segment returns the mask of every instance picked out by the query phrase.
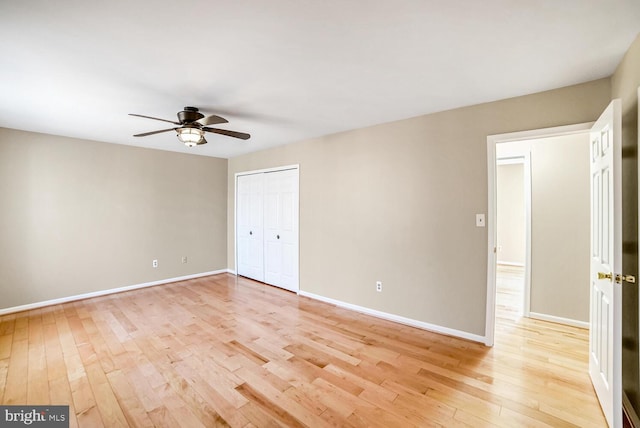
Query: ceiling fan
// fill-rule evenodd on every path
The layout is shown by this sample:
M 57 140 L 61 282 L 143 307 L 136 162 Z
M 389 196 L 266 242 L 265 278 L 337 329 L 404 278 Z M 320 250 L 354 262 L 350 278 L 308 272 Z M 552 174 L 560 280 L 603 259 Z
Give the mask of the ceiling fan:
M 184 110 L 177 113 L 178 121 L 174 121 L 137 114 L 128 114 L 133 116 L 162 121 L 171 123 L 179 126 L 171 128 L 143 133 L 134 135 L 134 137 L 141 137 L 175 130 L 179 140 L 189 147 L 208 143 L 204 137 L 204 132 L 209 132 L 241 139 L 246 140 L 250 138 L 250 134 L 216 128 L 211 128 L 206 125 L 229 123 L 226 119 L 216 115 L 205 116 L 199 112 L 198 108 L 186 106 Z

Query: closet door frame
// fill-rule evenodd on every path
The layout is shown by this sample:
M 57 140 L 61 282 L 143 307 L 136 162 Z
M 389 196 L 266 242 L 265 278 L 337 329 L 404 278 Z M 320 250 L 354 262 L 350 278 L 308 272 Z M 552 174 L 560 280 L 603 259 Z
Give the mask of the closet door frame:
M 297 241 L 296 250 L 298 254 L 297 261 L 298 266 L 297 273 L 297 282 L 298 286 L 295 292 L 298 293 L 300 288 L 299 279 L 299 229 L 300 231 L 299 214 L 299 164 L 293 164 L 284 166 L 255 170 L 244 171 L 235 173 L 234 178 L 234 252 L 235 256 L 234 263 L 234 274 L 238 275 L 238 196 L 238 177 L 240 176 L 283 171 L 290 170 L 297 170 L 298 184 L 297 189 L 298 187 L 298 207 L 297 211 L 298 217 L 297 226 Z

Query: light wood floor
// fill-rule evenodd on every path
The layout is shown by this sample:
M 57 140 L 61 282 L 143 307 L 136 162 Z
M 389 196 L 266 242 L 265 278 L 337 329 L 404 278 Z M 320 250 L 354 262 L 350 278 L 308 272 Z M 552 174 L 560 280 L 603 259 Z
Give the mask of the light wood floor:
M 92 427 L 143 426 L 191 427 L 352 426 L 358 427 L 501 426 L 601 427 L 606 425 L 587 375 L 587 331 L 533 320 L 510 321 L 499 318 L 496 347 L 491 348 L 362 315 L 248 280 L 225 274 L 55 306 L 0 317 L 0 404 L 70 404 L 71 426 Z
M 523 317 L 524 307 L 524 267 L 504 265 L 497 265 L 496 280 L 496 317 L 499 324 L 502 323 L 510 324 L 519 320 Z

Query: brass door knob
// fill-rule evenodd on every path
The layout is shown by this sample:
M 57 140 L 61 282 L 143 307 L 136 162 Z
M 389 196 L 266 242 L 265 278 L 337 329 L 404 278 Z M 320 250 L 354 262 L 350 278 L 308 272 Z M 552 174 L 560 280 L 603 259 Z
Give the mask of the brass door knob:
M 613 278 L 613 274 L 611 273 L 606 273 L 598 272 L 598 280 L 607 279 L 611 281 Z

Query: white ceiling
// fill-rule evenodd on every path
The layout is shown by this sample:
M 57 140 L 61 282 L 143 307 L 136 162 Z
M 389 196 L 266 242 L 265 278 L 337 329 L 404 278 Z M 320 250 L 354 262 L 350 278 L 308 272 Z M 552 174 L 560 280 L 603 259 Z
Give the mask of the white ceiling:
M 609 76 L 640 31 L 640 0 L 548 0 L 526 1 L 500 0 L 233 0 L 143 1 L 133 0 L 0 0 L 0 126 L 109 142 L 228 158 L 244 153 L 342 131 L 448 109 L 570 85 Z M 249 141 L 208 134 L 209 145 L 188 149 L 181 145 L 173 132 L 134 139 L 133 134 L 171 127 L 167 123 L 127 116 L 136 113 L 173 120 L 184 106 L 197 106 L 206 114 L 220 114 L 231 122 L 218 127 L 251 133 Z

